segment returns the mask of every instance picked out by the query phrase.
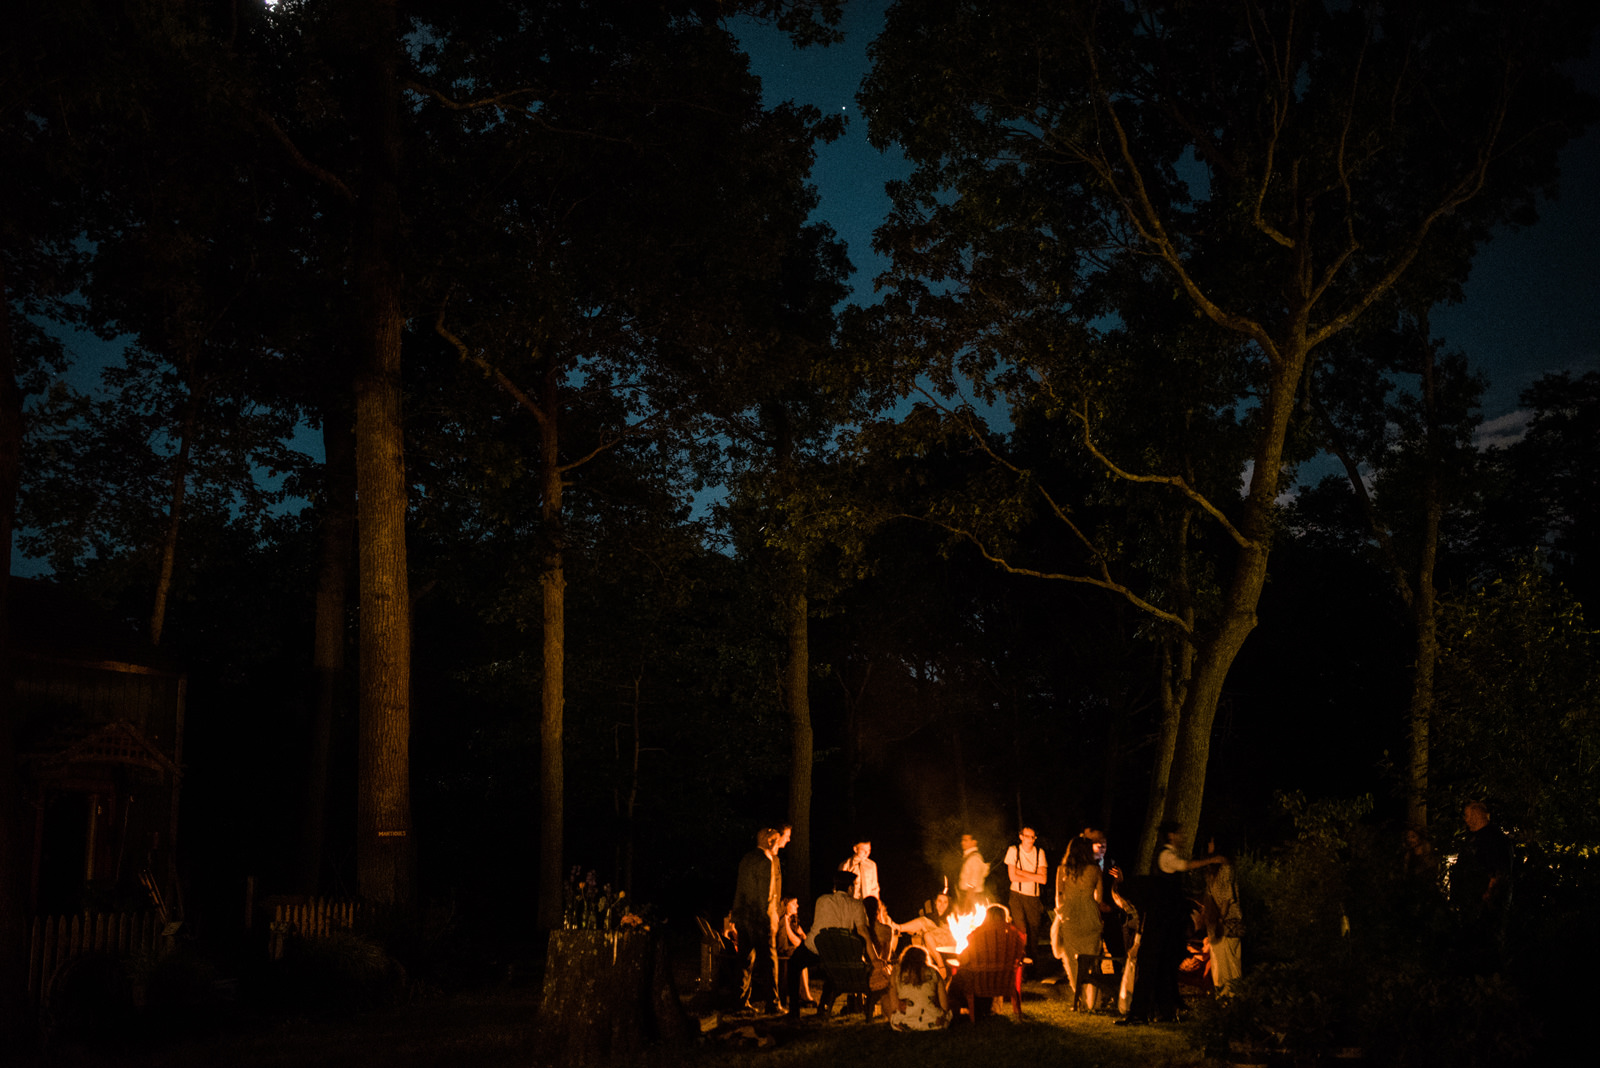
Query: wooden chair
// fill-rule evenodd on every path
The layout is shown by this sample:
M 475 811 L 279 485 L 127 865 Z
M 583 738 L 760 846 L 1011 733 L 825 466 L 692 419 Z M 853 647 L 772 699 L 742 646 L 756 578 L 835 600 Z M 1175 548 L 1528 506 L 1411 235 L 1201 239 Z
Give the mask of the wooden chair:
M 734 946 L 703 916 L 696 916 L 702 936 L 701 947 L 701 968 L 700 981 L 701 989 L 709 991 L 718 987 L 728 975 L 731 968 L 737 964 L 738 956 Z
M 1083 1003 L 1085 987 L 1091 985 L 1100 989 L 1102 1005 L 1108 1002 L 1114 1009 L 1118 1001 L 1126 958 L 1101 954 L 1077 954 L 1077 985 L 1074 995 L 1073 1008 L 1076 1012 Z M 1108 959 L 1113 967 L 1109 973 L 1104 970 L 1104 964 Z
M 860 994 L 864 1003 L 866 1018 L 870 1021 L 877 996 L 870 986 L 872 966 L 868 958 L 865 943 L 857 932 L 836 928 L 825 928 L 814 933 L 814 938 L 824 975 L 824 984 L 819 1005 L 828 1008 L 837 994 Z
M 1023 959 L 1022 936 L 1012 927 L 999 932 L 987 931 L 982 926 L 975 931 L 949 988 L 951 995 L 965 999 L 970 1019 L 976 1020 L 978 998 L 1010 998 L 1016 1018 L 1021 1018 L 1021 992 L 1023 977 Z

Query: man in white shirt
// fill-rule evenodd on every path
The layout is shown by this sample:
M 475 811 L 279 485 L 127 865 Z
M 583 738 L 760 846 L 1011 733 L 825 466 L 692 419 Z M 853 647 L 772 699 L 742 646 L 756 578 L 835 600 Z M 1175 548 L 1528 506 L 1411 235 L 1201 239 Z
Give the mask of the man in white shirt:
M 1036 835 L 1032 827 L 1023 827 L 1019 835 L 1019 843 L 1008 848 L 1005 858 L 1010 880 L 1009 904 L 1013 924 L 1021 929 L 1025 937 L 1025 954 L 1031 958 L 1044 926 L 1043 889 L 1048 877 L 1048 868 L 1045 851 L 1036 847 Z
M 872 844 L 868 839 L 854 843 L 852 856 L 841 863 L 839 870 L 852 872 L 857 876 L 852 895 L 859 900 L 871 897 L 881 900 L 876 862 L 870 859 Z
M 977 841 L 969 832 L 961 835 L 962 858 L 957 887 L 957 911 L 963 914 L 970 913 L 983 903 L 985 898 L 984 881 L 989 867 L 979 851 Z

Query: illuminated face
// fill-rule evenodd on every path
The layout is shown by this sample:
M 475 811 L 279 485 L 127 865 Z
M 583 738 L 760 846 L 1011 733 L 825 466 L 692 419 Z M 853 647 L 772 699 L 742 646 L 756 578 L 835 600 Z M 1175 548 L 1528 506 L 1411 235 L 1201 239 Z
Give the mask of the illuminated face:
M 1036 835 L 1033 829 L 1024 827 L 1019 835 L 1020 844 L 1025 848 L 1032 848 L 1036 840 Z
M 861 859 L 866 859 L 870 856 L 872 845 L 870 841 L 856 842 L 854 848 L 854 852 L 857 857 Z
M 785 827 L 781 829 L 775 848 L 782 848 L 788 845 L 792 837 L 792 827 Z
M 961 847 L 964 852 L 972 850 L 977 848 L 977 843 L 975 838 L 970 835 L 962 835 L 961 840 Z
M 941 892 L 934 898 L 934 905 L 937 912 L 942 913 L 947 911 L 949 907 L 949 896 L 945 893 Z
M 798 900 L 790 900 L 787 904 L 786 911 L 785 909 L 787 915 L 797 915 L 798 911 Z

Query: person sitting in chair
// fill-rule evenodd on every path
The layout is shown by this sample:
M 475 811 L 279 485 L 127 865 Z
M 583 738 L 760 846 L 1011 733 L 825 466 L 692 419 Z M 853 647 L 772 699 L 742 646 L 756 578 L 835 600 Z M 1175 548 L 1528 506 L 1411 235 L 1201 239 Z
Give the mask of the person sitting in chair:
M 988 908 L 984 922 L 972 931 L 966 947 L 959 956 L 956 972 L 949 985 L 949 995 L 953 1001 L 967 1000 L 974 983 L 981 976 L 996 972 L 1005 973 L 1008 990 L 1015 982 L 1016 969 L 1025 956 L 1023 933 L 1009 922 L 1008 912 L 1003 906 L 993 905 Z M 984 998 L 984 1009 L 990 999 Z
M 822 963 L 816 944 L 816 936 L 821 930 L 840 929 L 853 932 L 860 936 L 872 967 L 887 977 L 891 966 L 876 953 L 872 927 L 862 902 L 851 895 L 856 877 L 853 872 L 840 870 L 833 873 L 833 891 L 818 898 L 814 906 L 813 923 L 802 944 L 796 948 L 790 959 L 788 977 L 788 1019 L 798 1020 L 800 1003 L 798 986 L 800 973 Z M 827 1014 L 836 995 L 825 970 L 821 970 L 823 981 L 817 1012 L 820 1016 Z

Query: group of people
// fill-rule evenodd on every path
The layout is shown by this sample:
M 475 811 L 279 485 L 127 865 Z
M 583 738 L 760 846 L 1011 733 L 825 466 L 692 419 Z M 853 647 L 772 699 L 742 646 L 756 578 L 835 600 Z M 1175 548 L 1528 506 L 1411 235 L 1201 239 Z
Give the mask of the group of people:
M 1241 974 L 1244 923 L 1230 842 L 1213 836 L 1200 858 L 1189 854 L 1181 825 L 1162 822 L 1149 875 L 1128 877 L 1109 859 L 1107 836 L 1091 826 L 1072 839 L 1054 870 L 1053 910 L 1045 908 L 1053 869 L 1032 827 L 1023 827 L 993 874 L 974 834 L 963 834 L 954 880 L 929 898 L 917 918 L 896 923 L 881 902 L 879 875 L 870 840 L 858 840 L 834 874 L 832 891 L 817 900 L 809 932 L 801 925 L 798 899 L 783 896 L 778 851 L 789 842 L 790 828 L 765 828 L 740 864 L 737 890 L 728 925 L 743 958 L 742 1008 L 780 1012 L 779 959 L 788 957 L 787 1010 L 792 1019 L 814 1001 L 811 988 L 820 960 L 816 934 L 835 927 L 859 937 L 875 997 L 896 1029 L 924 1030 L 947 1026 L 968 958 L 1032 965 L 1036 948 L 1045 944 L 1058 960 L 1075 1005 L 1099 1011 L 1105 973 L 1116 974 L 1115 962 L 1125 962 L 1114 991 L 1120 1025 L 1175 1018 L 1180 1010 L 1179 976 L 1197 933 L 1215 990 L 1225 994 Z M 1510 897 L 1512 866 L 1508 841 L 1482 802 L 1473 801 L 1463 811 L 1467 834 L 1445 877 L 1424 831 L 1413 827 L 1405 835 L 1402 872 L 1424 902 L 1448 892 L 1448 902 L 1489 968 L 1500 939 Z M 988 911 L 959 956 L 951 919 L 980 911 Z M 826 1014 L 836 997 L 824 979 L 817 1011 Z
M 1514 867 L 1510 839 L 1495 823 L 1489 806 L 1481 800 L 1467 801 L 1461 814 L 1465 830 L 1452 857 L 1440 858 L 1424 826 L 1410 826 L 1403 831 L 1400 869 L 1401 889 L 1398 905 L 1421 937 L 1433 927 L 1451 931 L 1456 963 L 1470 971 L 1488 974 L 1502 964 L 1506 923 L 1511 907 Z M 1447 907 L 1451 918 L 1441 922 L 1440 912 Z
M 964 955 L 976 953 L 985 963 L 1004 957 L 1028 966 L 1037 947 L 1045 943 L 1060 961 L 1075 1002 L 1095 1011 L 1100 999 L 1098 979 L 1079 972 L 1108 958 L 1128 960 L 1122 1003 L 1128 1021 L 1166 1018 L 1178 1012 L 1177 978 L 1196 910 L 1180 881 L 1185 871 L 1205 871 L 1204 919 L 1213 980 L 1222 991 L 1239 974 L 1242 921 L 1230 852 L 1213 847 L 1203 859 L 1182 856 L 1183 834 L 1175 824 L 1163 824 L 1152 876 L 1124 880 L 1121 870 L 1107 859 L 1107 836 L 1092 827 L 1073 839 L 1055 871 L 1054 910 L 1044 907 L 1052 869 L 1032 827 L 1024 827 L 1005 855 L 1002 881 L 1010 887 L 1003 906 L 989 890 L 990 869 L 973 834 L 963 834 L 953 896 L 947 885 L 926 902 L 919 917 L 897 924 L 883 907 L 871 840 L 859 840 L 834 874 L 832 891 L 817 899 L 809 932 L 801 926 L 798 899 L 782 897 L 778 852 L 788 840 L 788 828 L 766 828 L 757 834 L 756 848 L 741 861 L 734 905 L 728 922 L 742 957 L 741 1009 L 779 1012 L 779 958 L 788 958 L 787 1010 L 792 1019 L 813 1000 L 811 984 L 821 959 L 815 941 L 818 933 L 835 927 L 859 937 L 874 993 L 895 1028 L 922 1030 L 946 1025 L 952 991 L 959 993 L 962 971 L 950 920 L 987 908 L 983 923 L 970 933 Z M 826 1014 L 835 998 L 824 977 L 817 1011 Z M 946 957 L 957 958 L 953 978 Z M 1145 968 L 1132 966 L 1142 956 Z
M 869 998 L 896 1030 L 935 1030 L 947 1027 L 953 1017 L 951 1004 L 964 998 L 977 970 L 1008 970 L 1025 960 L 1024 938 L 1003 906 L 990 906 L 984 920 L 968 934 L 965 948 L 958 953 L 948 922 L 954 914 L 948 893 L 942 891 L 927 903 L 921 915 L 903 924 L 894 922 L 874 896 L 857 897 L 861 879 L 859 872 L 842 868 L 833 873 L 833 890 L 817 900 L 811 930 L 798 940 L 788 961 L 788 1016 L 798 1021 L 801 1007 L 811 1001 L 808 976 L 823 960 L 816 938 L 836 928 L 857 940 L 853 943 L 867 967 Z M 816 1003 L 818 1015 L 828 1015 L 838 996 L 825 969 Z
M 1108 860 L 1108 839 L 1102 830 L 1090 826 L 1071 840 L 1055 871 L 1054 907 L 1049 925 L 1049 944 L 1077 1004 L 1092 1012 L 1100 1009 L 1102 977 L 1084 972 L 1110 962 L 1124 961 L 1117 1000 L 1127 1023 L 1174 1017 L 1179 1011 L 1178 977 L 1199 912 L 1212 983 L 1223 993 L 1241 972 L 1243 921 L 1230 849 L 1213 838 L 1205 858 L 1189 859 L 1182 851 L 1184 836 L 1180 825 L 1164 822 L 1158 829 L 1159 847 L 1150 876 L 1126 879 L 1118 865 Z M 1044 916 L 1041 900 L 1049 866 L 1032 827 L 1024 827 L 1005 857 L 1011 913 L 1025 932 L 1028 947 L 1036 946 Z M 1184 872 L 1204 872 L 1204 890 L 1195 898 L 1183 884 Z

